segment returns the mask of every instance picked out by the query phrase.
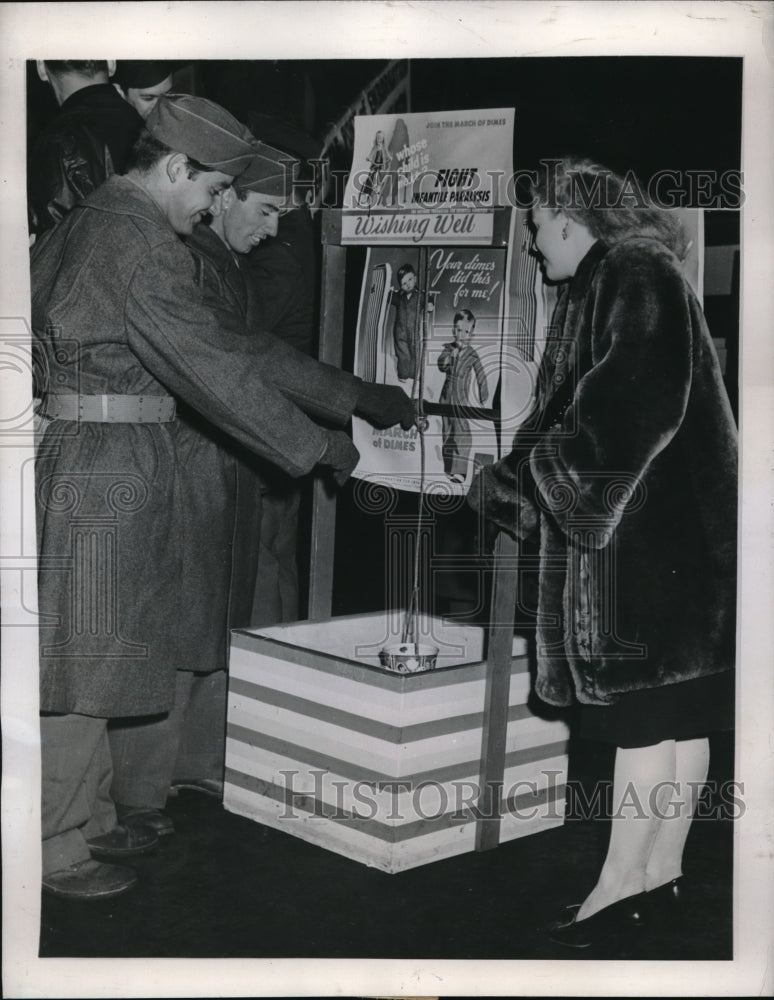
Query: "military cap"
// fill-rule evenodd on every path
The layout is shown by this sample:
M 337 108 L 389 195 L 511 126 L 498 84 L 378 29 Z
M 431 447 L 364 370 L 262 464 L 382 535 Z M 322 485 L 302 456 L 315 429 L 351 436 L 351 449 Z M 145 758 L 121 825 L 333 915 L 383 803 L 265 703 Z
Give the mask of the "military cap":
M 206 167 L 237 177 L 250 165 L 254 155 L 254 141 L 249 131 L 228 112 L 214 102 L 187 94 L 168 94 L 160 97 L 146 119 L 146 126 L 151 135 L 174 151 L 183 153 Z
M 253 156 L 249 164 L 234 185 L 241 190 L 284 198 L 288 203 L 292 202 L 293 183 L 299 160 L 263 142 L 253 140 Z

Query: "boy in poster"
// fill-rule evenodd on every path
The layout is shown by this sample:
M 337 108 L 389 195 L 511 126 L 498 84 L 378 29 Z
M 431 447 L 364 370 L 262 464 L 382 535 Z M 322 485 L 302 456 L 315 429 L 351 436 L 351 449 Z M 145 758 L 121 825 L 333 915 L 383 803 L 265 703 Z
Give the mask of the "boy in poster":
M 453 324 L 454 341 L 445 344 L 437 363 L 439 368 L 446 376 L 439 402 L 454 405 L 469 406 L 472 375 L 476 375 L 480 406 L 484 405 L 488 398 L 488 387 L 483 365 L 477 352 L 470 344 L 476 324 L 475 316 L 467 308 L 454 313 Z M 472 443 L 472 435 L 469 421 L 459 416 L 444 416 L 442 420 L 442 454 L 445 473 L 452 482 L 461 483 L 465 481 Z

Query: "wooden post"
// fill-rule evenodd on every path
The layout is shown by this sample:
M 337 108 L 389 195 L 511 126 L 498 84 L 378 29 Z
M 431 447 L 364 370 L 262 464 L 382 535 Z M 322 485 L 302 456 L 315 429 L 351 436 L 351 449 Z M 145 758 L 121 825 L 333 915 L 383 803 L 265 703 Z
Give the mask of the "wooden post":
M 487 664 L 477 825 L 475 849 L 481 851 L 497 847 L 499 843 L 502 789 L 503 785 L 513 642 L 513 627 L 518 581 L 518 543 L 510 536 L 501 532 L 495 542 L 493 582 L 487 652 Z
M 326 481 L 319 477 L 314 482 L 312 504 L 311 551 L 308 618 L 315 619 L 330 617 L 332 612 L 336 511 L 336 492 Z M 342 364 L 346 248 L 324 241 L 322 265 L 321 318 L 319 360 L 340 368 Z
M 501 532 L 495 542 L 490 621 L 487 638 L 487 667 L 481 751 L 480 780 L 475 846 L 479 852 L 499 845 L 504 773 L 513 642 L 513 629 L 518 583 L 518 543 L 508 534 Z M 524 256 L 518 256 L 513 266 L 509 265 L 507 294 L 510 300 L 503 336 L 511 347 L 519 348 L 524 327 L 532 329 L 529 316 L 522 316 L 516 300 L 517 287 L 523 279 L 518 267 Z M 493 245 L 509 247 L 509 256 L 514 254 L 516 245 L 515 236 L 519 213 L 511 208 L 495 210 Z M 504 433 L 502 424 L 498 433 Z

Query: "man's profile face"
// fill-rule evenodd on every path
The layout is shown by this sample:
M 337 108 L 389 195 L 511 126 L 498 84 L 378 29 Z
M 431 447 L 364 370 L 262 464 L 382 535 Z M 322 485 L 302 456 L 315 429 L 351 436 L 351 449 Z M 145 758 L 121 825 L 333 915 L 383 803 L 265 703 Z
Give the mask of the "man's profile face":
M 194 227 L 211 208 L 217 196 L 233 183 L 233 176 L 217 171 L 201 171 L 192 175 L 192 171 L 186 167 L 177 176 L 175 182 L 169 189 L 169 194 L 165 207 L 165 213 L 173 229 L 180 235 L 190 235 Z
M 133 106 L 144 120 L 157 103 L 159 97 L 170 92 L 172 88 L 172 76 L 170 75 L 159 83 L 152 86 L 137 88 L 127 88 L 124 95 L 128 103 Z
M 280 216 L 286 214 L 285 201 L 282 197 L 249 192 L 245 200 L 239 200 L 235 191 L 225 211 L 223 228 L 226 241 L 233 252 L 246 254 L 263 240 L 277 235 Z

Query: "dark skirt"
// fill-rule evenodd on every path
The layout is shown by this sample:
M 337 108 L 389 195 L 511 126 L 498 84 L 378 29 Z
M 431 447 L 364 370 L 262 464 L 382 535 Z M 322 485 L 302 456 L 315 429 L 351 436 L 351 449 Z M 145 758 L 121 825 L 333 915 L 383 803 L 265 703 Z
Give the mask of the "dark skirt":
M 735 671 L 731 670 L 693 680 L 622 694 L 616 703 L 607 706 L 579 705 L 578 722 L 578 733 L 582 738 L 612 744 L 625 748 L 646 747 L 669 739 L 682 740 L 701 738 L 716 732 L 733 730 L 735 721 Z

